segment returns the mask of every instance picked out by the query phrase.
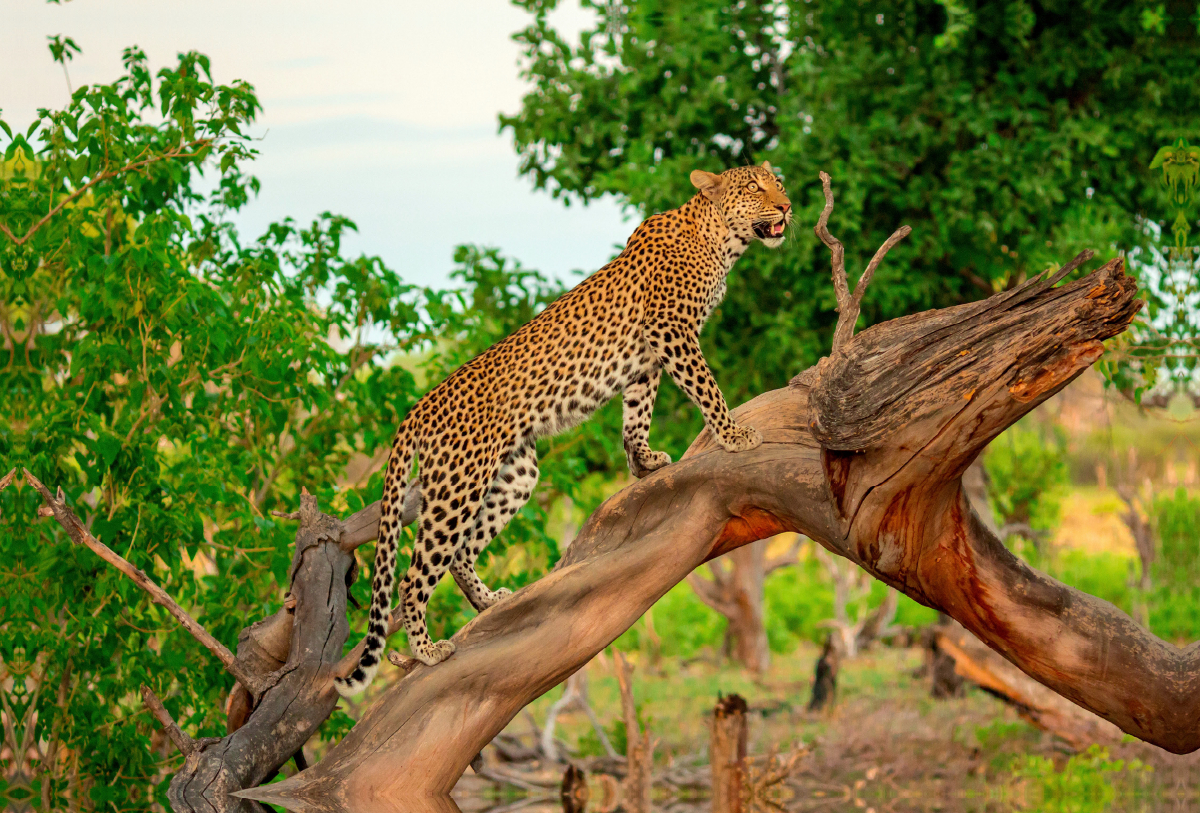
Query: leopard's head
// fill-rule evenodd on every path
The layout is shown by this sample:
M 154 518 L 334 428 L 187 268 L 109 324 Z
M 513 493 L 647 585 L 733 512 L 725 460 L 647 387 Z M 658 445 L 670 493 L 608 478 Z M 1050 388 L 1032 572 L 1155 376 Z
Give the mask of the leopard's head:
M 769 163 L 764 161 L 762 165 L 733 168 L 719 174 L 694 169 L 689 179 L 722 213 L 728 226 L 736 232 L 750 231 L 760 241 L 770 248 L 778 247 L 783 241 L 784 229 L 792 221 L 792 207 L 781 182 L 775 175 Z

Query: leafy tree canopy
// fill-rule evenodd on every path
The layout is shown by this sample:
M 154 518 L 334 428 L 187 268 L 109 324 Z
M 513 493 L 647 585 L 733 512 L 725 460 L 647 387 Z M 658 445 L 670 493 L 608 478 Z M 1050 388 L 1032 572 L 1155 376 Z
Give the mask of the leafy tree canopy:
M 1196 131 L 1200 92 L 1191 77 L 1200 52 L 1192 7 L 1172 16 L 1159 7 L 1106 0 L 978 3 L 952 0 L 867 4 L 854 0 L 802 2 L 644 0 L 628 4 L 583 2 L 596 12 L 596 25 L 569 43 L 549 21 L 555 0 L 515 0 L 532 18 L 517 38 L 524 51 L 524 75 L 534 84 L 518 111 L 499 120 L 514 138 L 524 172 L 554 195 L 580 202 L 611 193 L 644 215 L 681 205 L 693 192 L 687 180 L 692 168 L 718 169 L 767 159 L 782 172 L 796 210 L 796 229 L 785 247 L 773 253 L 757 247 L 734 267 L 728 296 L 703 341 L 731 401 L 782 383 L 820 356 L 834 319 L 827 250 L 807 232 L 822 207 L 818 170 L 832 173 L 838 204 L 831 230 L 862 263 L 900 223 L 913 225 L 913 235 L 889 254 L 864 305 L 868 323 L 975 299 L 1065 261 L 1086 246 L 1102 252 L 1140 244 L 1139 217 L 1164 217 L 1164 192 L 1148 166 L 1159 147 Z M 1146 383 L 1127 376 L 1121 383 L 1131 388 Z

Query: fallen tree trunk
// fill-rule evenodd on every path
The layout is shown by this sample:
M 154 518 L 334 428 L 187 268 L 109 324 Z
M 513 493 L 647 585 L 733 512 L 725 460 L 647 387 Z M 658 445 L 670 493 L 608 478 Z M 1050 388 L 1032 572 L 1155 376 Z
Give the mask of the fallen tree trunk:
M 988 442 L 1091 365 L 1102 353 L 1101 341 L 1124 331 L 1137 310 L 1136 287 L 1117 258 L 1075 283 L 1054 287 L 1060 278 L 1091 256 L 1086 252 L 1049 279 L 1043 277 L 980 302 L 909 316 L 849 336 L 867 272 L 851 299 L 843 277 L 838 287 L 842 313 L 832 355 L 779 390 L 758 397 L 736 410 L 737 421 L 759 428 L 766 441 L 757 450 L 727 455 L 705 431 L 678 462 L 626 488 L 594 512 L 554 571 L 477 617 L 455 636 L 456 654 L 434 668 L 418 666 L 395 684 L 321 763 L 284 782 L 237 794 L 297 810 L 403 810 L 418 798 L 448 793 L 475 754 L 526 704 L 558 684 L 634 623 L 651 605 L 701 563 L 783 530 L 801 532 L 918 601 L 945 611 L 1033 678 L 1138 737 L 1180 754 L 1200 747 L 1200 643 L 1181 650 L 1147 633 L 1112 605 L 1057 582 L 1016 559 L 974 514 L 961 488 L 961 477 Z
M 1057 735 L 1078 752 L 1093 744 L 1111 745 L 1121 741 L 1122 733 L 1115 725 L 1076 705 L 1032 679 L 986 646 L 959 625 L 952 622 L 934 629 L 934 646 L 953 664 L 956 674 L 1014 707 L 1019 716 L 1038 728 Z

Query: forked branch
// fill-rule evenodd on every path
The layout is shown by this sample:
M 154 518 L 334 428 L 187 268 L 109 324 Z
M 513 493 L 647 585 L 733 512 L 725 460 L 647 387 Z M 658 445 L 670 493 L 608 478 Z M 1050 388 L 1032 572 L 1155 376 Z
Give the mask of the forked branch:
M 911 232 L 911 228 L 905 225 L 896 230 L 879 248 L 856 284 L 854 292 L 850 293 L 844 258 L 844 246 L 829 231 L 827 225 L 835 204 L 831 187 L 831 177 L 821 170 L 820 177 L 826 202 L 814 231 L 824 244 L 830 249 L 832 257 L 832 274 L 838 305 L 839 317 L 832 344 L 833 353 L 839 353 L 852 336 L 860 311 L 861 302 L 874 273 L 890 249 Z

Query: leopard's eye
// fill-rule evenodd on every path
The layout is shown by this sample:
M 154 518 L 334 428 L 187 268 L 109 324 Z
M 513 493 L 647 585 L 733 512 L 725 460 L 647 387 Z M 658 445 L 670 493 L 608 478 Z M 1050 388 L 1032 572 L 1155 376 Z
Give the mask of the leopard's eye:
M 777 180 L 776 183 L 777 187 L 779 191 L 783 191 L 783 188 L 782 183 Z
M 757 183 L 753 182 L 750 182 L 747 187 L 748 191 L 755 193 L 759 191 L 759 187 Z

